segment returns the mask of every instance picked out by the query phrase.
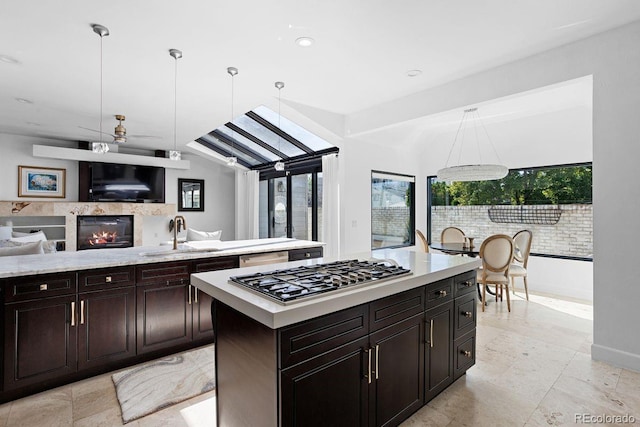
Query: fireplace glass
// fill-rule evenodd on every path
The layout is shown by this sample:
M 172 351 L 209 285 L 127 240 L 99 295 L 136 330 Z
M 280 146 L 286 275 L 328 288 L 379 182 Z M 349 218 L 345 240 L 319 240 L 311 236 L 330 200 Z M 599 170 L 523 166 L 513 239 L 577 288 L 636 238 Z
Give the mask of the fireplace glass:
M 124 248 L 133 246 L 133 215 L 119 215 L 117 216 L 78 216 L 77 223 L 77 250 L 109 248 Z

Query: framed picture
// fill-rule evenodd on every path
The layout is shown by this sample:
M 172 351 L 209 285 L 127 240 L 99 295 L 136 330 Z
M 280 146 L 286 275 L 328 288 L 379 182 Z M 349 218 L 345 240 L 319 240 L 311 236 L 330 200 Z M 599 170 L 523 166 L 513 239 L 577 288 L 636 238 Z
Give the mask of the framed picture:
M 19 170 L 18 185 L 18 197 L 34 197 L 61 198 L 65 198 L 66 178 L 66 169 L 28 166 L 18 166 Z
M 178 211 L 204 211 L 204 180 L 196 179 L 190 179 L 178 178 Z

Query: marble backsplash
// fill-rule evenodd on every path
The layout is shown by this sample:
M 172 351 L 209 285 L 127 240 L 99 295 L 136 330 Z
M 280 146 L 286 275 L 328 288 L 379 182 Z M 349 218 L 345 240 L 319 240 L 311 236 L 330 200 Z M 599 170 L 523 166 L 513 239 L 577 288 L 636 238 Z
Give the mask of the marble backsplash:
M 144 222 L 144 216 L 173 216 L 177 213 L 176 204 L 142 203 L 125 203 L 111 202 L 107 203 L 93 202 L 61 202 L 39 201 L 0 201 L 0 217 L 10 218 L 15 217 L 42 217 L 53 216 L 65 218 L 65 242 L 67 251 L 76 251 L 77 216 L 82 215 L 134 215 L 134 246 L 142 246 L 142 242 Z

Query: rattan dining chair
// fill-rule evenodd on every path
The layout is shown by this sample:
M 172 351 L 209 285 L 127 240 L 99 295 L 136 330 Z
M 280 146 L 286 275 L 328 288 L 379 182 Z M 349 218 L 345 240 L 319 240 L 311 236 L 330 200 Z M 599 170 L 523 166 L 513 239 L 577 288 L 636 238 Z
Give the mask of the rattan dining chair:
M 502 234 L 497 234 L 489 237 L 482 242 L 479 254 L 482 260 L 482 267 L 478 270 L 477 277 L 477 281 L 482 288 L 482 311 L 485 311 L 486 294 L 487 286 L 491 285 L 495 286 L 496 298 L 499 294 L 502 298 L 502 289 L 505 288 L 507 299 L 507 308 L 510 313 L 509 278 L 509 268 L 513 260 L 514 252 L 514 241 L 510 236 Z
M 527 278 L 527 268 L 532 239 L 532 232 L 528 230 L 521 230 L 515 234 L 513 238 L 515 246 L 514 253 L 514 259 L 509 269 L 509 275 L 511 280 L 512 290 L 515 296 L 515 277 L 522 277 L 527 300 L 529 300 Z

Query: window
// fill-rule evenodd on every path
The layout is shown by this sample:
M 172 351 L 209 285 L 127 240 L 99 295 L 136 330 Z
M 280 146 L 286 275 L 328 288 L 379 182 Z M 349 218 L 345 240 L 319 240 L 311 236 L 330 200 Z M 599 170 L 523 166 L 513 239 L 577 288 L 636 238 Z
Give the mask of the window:
M 371 180 L 371 245 L 372 249 L 408 246 L 414 245 L 415 241 L 415 177 L 411 176 L 377 171 L 372 171 Z
M 461 228 L 466 234 L 481 240 L 493 234 L 501 233 L 513 236 L 518 230 L 527 229 L 533 232 L 531 254 L 535 255 L 584 260 L 592 260 L 593 244 L 592 177 L 592 163 L 538 167 L 510 170 L 508 175 L 501 180 L 451 183 L 437 182 L 434 177 L 427 178 L 427 238 L 438 242 L 442 228 L 449 226 Z

